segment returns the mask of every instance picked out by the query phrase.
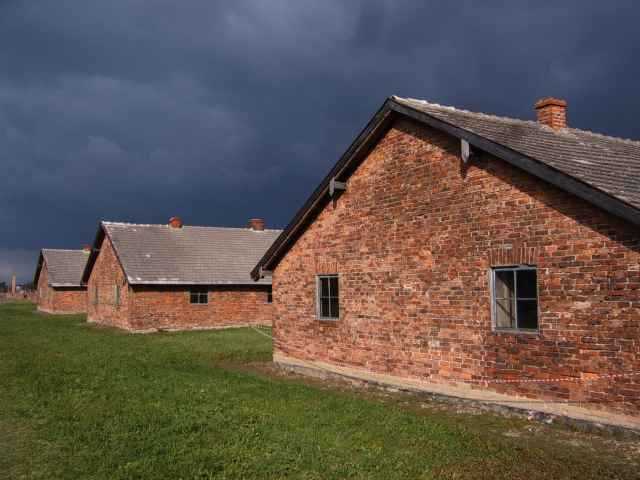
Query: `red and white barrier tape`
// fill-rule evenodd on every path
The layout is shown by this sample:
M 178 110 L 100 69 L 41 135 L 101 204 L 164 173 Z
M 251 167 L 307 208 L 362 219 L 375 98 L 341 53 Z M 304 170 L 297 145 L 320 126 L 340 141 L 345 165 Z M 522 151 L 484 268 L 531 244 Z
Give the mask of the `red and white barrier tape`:
M 500 384 L 515 383 L 548 383 L 571 382 L 591 382 L 603 379 L 609 379 L 627 377 L 636 376 L 640 375 L 640 372 L 626 372 L 628 373 L 610 374 L 600 374 L 587 377 L 589 378 L 572 377 L 537 379 L 449 379 L 455 381 L 460 381 L 466 383 L 476 383 L 481 384 L 496 383 Z
M 639 376 L 640 372 L 625 372 L 627 373 L 611 374 L 598 374 L 590 375 L 586 378 L 576 377 L 572 377 L 537 379 L 466 379 L 442 378 L 439 380 L 450 381 L 455 381 L 463 383 L 483 384 L 487 384 L 491 383 L 498 384 L 529 383 L 549 383 L 572 382 L 584 382 L 584 383 L 596 381 L 603 379 L 611 379 L 635 376 Z M 253 330 L 262 335 L 269 338 L 273 338 L 272 336 L 256 327 L 251 327 Z

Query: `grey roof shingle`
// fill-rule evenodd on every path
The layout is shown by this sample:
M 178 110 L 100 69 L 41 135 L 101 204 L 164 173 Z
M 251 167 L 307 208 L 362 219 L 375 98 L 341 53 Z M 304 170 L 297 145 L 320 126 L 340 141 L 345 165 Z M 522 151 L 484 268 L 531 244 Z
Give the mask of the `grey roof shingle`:
M 535 159 L 628 203 L 636 208 L 640 208 L 640 142 L 606 136 L 582 130 L 571 128 L 556 130 L 536 122 L 495 116 L 481 113 L 477 113 L 409 98 L 391 97 L 397 102 L 427 114 L 447 123 L 474 133 L 529 157 Z
M 167 225 L 148 225 L 108 222 L 102 222 L 102 227 L 112 242 L 130 284 L 155 284 L 160 285 L 229 284 L 240 285 L 257 283 L 270 284 L 270 278 L 255 282 L 250 276 L 250 272 L 253 267 L 281 232 L 281 230 L 266 229 L 262 231 L 257 231 L 247 228 L 236 228 L 185 226 L 181 228 L 173 228 Z
M 71 286 L 81 286 L 82 275 L 89 256 L 89 251 L 79 250 L 43 249 L 42 254 L 47 267 L 49 285 L 56 287 Z

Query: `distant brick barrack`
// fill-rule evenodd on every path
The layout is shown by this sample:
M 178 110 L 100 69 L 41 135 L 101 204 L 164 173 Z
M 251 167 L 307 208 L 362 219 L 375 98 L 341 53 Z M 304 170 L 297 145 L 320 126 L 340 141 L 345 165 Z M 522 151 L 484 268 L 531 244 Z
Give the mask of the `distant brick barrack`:
M 88 262 L 83 280 L 87 287 L 88 321 L 140 332 L 164 330 L 200 329 L 252 325 L 271 325 L 273 310 L 271 302 L 271 283 L 269 279 L 256 283 L 250 277 L 249 272 L 252 266 L 271 244 L 281 231 L 265 229 L 263 220 L 253 218 L 248 228 L 199 227 L 187 226 L 177 217 L 172 217 L 167 225 L 149 225 L 101 222 L 94 244 L 94 251 Z
M 34 279 L 34 286 L 39 310 L 46 313 L 63 314 L 82 313 L 86 312 L 86 287 L 82 285 L 82 275 L 89 256 L 89 247 L 81 250 L 41 249 Z
M 537 103 L 539 123 L 500 118 L 392 97 L 385 105 L 258 264 L 252 275 L 272 271 L 274 303 L 274 358 L 283 364 L 328 365 L 438 383 L 460 384 L 533 399 L 580 402 L 592 408 L 637 415 L 640 409 L 640 348 L 640 232 L 636 222 L 640 193 L 636 178 L 622 178 L 640 170 L 640 144 L 566 128 L 566 102 L 549 98 Z M 624 175 L 614 169 L 623 163 L 631 164 Z M 335 287 L 321 278 L 338 277 Z M 338 192 L 329 188 L 337 183 L 346 185 Z M 470 147 L 468 160 L 461 154 Z M 592 153 L 583 157 L 580 147 Z

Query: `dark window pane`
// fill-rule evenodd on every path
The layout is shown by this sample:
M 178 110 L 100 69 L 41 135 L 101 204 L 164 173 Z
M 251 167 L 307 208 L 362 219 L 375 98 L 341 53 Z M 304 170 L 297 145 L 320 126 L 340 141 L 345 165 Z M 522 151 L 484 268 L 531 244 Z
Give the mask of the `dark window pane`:
M 321 278 L 320 277 L 321 291 L 321 297 L 327 297 L 330 295 L 329 290 L 329 279 L 325 277 Z
M 514 285 L 514 272 L 511 270 L 495 270 L 495 283 L 494 287 L 495 291 L 495 299 L 508 299 L 513 297 Z
M 537 289 L 536 285 L 537 281 L 536 276 L 536 270 L 519 270 L 516 272 L 517 278 L 517 298 L 537 298 Z
M 331 314 L 330 309 L 330 300 L 327 298 L 321 298 L 320 305 L 320 316 L 324 318 L 330 318 Z
M 195 288 L 190 291 L 190 302 L 193 304 L 208 304 L 208 292 L 206 288 Z
M 332 319 L 338 318 L 339 314 L 338 289 L 338 277 L 335 275 L 318 277 L 319 286 L 318 297 L 318 305 L 319 315 L 321 318 Z
M 538 329 L 537 308 L 537 300 L 520 300 L 517 302 L 518 324 L 518 328 L 527 329 Z
M 330 295 L 333 297 L 337 297 L 339 296 L 338 277 L 332 277 L 328 280 L 330 280 Z
M 339 316 L 339 303 L 338 298 L 333 297 L 335 298 L 331 298 L 330 304 L 331 312 L 331 318 L 338 318 Z
M 515 328 L 515 318 L 513 305 L 513 301 L 509 299 L 497 299 L 495 305 L 495 314 L 496 328 Z

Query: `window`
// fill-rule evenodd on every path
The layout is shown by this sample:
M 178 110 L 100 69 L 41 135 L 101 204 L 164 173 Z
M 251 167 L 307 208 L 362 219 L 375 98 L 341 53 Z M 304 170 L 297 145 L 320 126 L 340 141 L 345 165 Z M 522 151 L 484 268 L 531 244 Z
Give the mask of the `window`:
M 496 268 L 492 270 L 493 314 L 494 329 L 505 329 L 530 331 L 538 329 L 537 273 L 536 267 L 523 266 L 519 267 Z
M 99 298 L 98 285 L 95 285 L 94 289 L 93 302 L 94 305 L 98 305 L 99 302 Z
M 273 298 L 272 293 L 270 290 L 268 293 L 267 291 L 266 303 L 270 304 L 273 303 Z
M 121 299 L 120 298 L 120 286 L 116 284 L 115 286 L 114 284 L 114 305 L 119 307 Z
M 338 275 L 322 275 L 317 277 L 317 310 L 318 318 L 325 319 L 335 320 L 339 318 L 339 296 Z
M 208 304 L 208 291 L 206 287 L 198 287 L 190 289 L 190 304 Z

